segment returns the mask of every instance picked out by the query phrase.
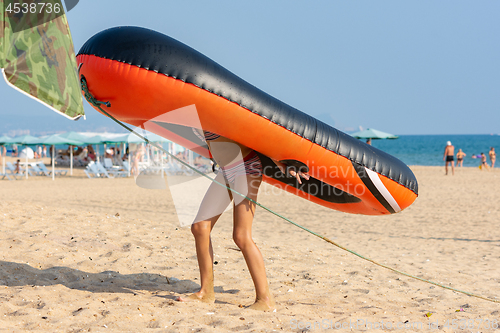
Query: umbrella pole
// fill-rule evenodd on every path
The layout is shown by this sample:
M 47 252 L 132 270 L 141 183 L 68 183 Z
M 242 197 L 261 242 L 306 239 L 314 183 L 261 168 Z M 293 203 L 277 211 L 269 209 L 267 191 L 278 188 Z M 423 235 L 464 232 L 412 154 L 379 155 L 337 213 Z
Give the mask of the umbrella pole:
M 130 143 L 129 145 L 129 152 L 127 158 L 128 156 L 128 177 L 130 177 L 131 173 L 131 167 L 132 169 L 131 162 L 131 152 Z
M 52 180 L 55 180 L 55 145 L 52 145 L 52 157 L 51 155 L 52 161 Z
M 131 153 L 130 144 L 129 146 L 128 161 L 128 177 L 130 177 L 131 173 L 131 167 L 132 169 L 131 162 Z
M 72 177 L 73 173 L 73 146 L 70 145 L 70 174 Z
M 26 179 L 28 179 L 28 149 L 27 151 L 28 146 L 25 147 L 26 157 L 26 169 L 25 171 L 26 175 Z
M 159 151 L 160 158 L 161 162 L 161 175 L 163 179 L 164 177 L 163 162 L 163 151 Z

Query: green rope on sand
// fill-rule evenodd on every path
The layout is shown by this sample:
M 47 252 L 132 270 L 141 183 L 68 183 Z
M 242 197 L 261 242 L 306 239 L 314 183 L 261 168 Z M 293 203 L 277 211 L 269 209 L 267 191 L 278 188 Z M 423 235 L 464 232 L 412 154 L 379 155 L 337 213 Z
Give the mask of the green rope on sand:
M 301 229 L 315 236 L 320 238 L 329 243 L 362 259 L 370 262 L 376 265 L 405 276 L 427 283 L 446 289 L 488 301 L 498 303 L 500 303 L 500 301 L 457 289 L 435 282 L 418 277 L 398 270 L 389 266 L 377 262 L 353 251 L 309 229 L 298 224 L 278 213 L 262 205 L 256 201 L 247 197 L 235 190 L 211 178 L 207 175 L 201 172 L 182 160 L 173 155 L 162 147 L 149 141 L 149 140 L 115 118 L 101 108 L 100 105 L 111 106 L 109 102 L 105 102 L 99 101 L 92 96 L 88 90 L 87 82 L 82 74 L 81 81 L 84 95 L 88 102 L 99 109 L 104 114 L 113 120 L 118 124 L 130 132 L 142 139 L 147 143 L 162 151 L 182 164 L 199 174 L 207 178 L 211 181 L 229 190 L 280 218 Z

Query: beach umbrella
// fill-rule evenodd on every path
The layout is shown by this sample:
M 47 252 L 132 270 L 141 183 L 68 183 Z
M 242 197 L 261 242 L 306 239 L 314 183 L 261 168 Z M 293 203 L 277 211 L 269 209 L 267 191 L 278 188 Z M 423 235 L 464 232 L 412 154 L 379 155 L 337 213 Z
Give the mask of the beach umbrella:
M 396 139 L 399 137 L 398 136 L 388 133 L 380 131 L 375 129 L 370 129 L 371 128 L 351 134 L 351 136 L 352 136 L 358 139 Z
M 83 142 L 66 138 L 63 137 L 58 134 L 54 134 L 44 138 L 39 143 L 47 145 L 83 145 Z
M 36 137 L 29 135 L 22 135 L 24 136 L 15 137 L 11 139 L 8 143 L 12 144 L 27 145 L 35 145 L 40 143 L 40 139 Z
M 74 145 L 79 146 L 84 144 L 80 141 L 73 140 L 66 138 L 62 137 L 58 134 L 54 134 L 43 139 L 44 140 L 40 143 L 47 145 L 51 145 L 52 147 L 52 152 L 51 156 L 52 160 L 52 178 L 54 181 L 55 177 L 55 145 L 69 145 L 73 146 Z M 73 166 L 73 151 L 74 150 L 70 149 L 70 173 L 72 176 Z
M 60 137 L 66 138 L 72 140 L 81 142 L 81 144 L 92 144 L 90 145 L 96 144 L 100 144 L 103 142 L 103 138 L 99 135 L 93 135 L 95 134 L 90 135 L 86 135 L 82 133 L 74 132 L 65 132 L 67 133 L 59 134 Z
M 13 139 L 7 136 L 0 136 L 0 145 L 1 145 L 9 144 L 11 141 Z
M 59 134 L 58 133 L 59 137 L 71 140 L 78 141 L 84 144 L 87 143 L 89 137 L 78 133 L 76 132 L 67 132 L 65 133 Z

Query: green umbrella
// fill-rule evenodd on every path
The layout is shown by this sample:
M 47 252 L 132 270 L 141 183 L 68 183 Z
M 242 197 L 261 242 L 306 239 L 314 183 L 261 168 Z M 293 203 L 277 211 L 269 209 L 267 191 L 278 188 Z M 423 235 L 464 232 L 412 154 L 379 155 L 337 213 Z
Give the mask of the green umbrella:
M 61 137 L 72 140 L 79 141 L 80 145 L 85 144 L 98 144 L 102 143 L 103 139 L 99 135 L 93 136 L 89 136 L 85 135 L 75 132 L 67 132 L 59 135 Z
M 45 138 L 40 142 L 39 141 L 40 144 L 51 145 L 79 145 L 83 145 L 83 142 L 76 140 L 65 138 L 58 134 L 54 134 L 49 136 Z
M 63 137 L 57 134 L 54 134 L 43 139 L 42 144 L 48 145 L 52 145 L 52 155 L 51 153 L 52 161 L 52 175 L 53 181 L 55 178 L 55 145 L 69 145 L 73 146 L 74 145 L 78 146 L 83 145 L 83 142 Z M 70 176 L 73 172 L 73 149 L 70 149 Z
M 351 134 L 351 136 L 352 136 L 358 139 L 396 139 L 399 137 L 388 133 L 373 129 L 368 128 L 370 129 L 368 129 Z
M 29 135 L 22 135 L 24 136 L 14 137 L 7 143 L 12 144 L 29 145 L 33 145 L 40 144 L 40 139 L 36 137 Z
M 12 139 L 13 138 L 11 138 L 7 136 L 1 136 L 0 139 L 0 145 L 2 145 L 9 144 Z

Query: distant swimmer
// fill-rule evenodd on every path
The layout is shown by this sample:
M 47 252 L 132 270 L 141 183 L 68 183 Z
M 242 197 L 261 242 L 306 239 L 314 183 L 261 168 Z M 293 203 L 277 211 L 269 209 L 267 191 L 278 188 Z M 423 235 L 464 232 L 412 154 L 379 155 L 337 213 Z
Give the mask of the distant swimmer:
M 452 163 L 451 164 L 452 173 L 454 176 L 454 147 L 449 140 L 448 142 L 447 140 L 447 144 L 445 148 L 443 159 L 445 162 L 445 173 L 447 176 L 448 172 L 448 164 Z
M 463 160 L 466 155 L 462 150 L 463 149 L 459 149 L 459 150 L 456 156 L 457 158 L 457 167 L 462 167 L 463 165 Z
M 492 146 L 489 152 L 489 156 L 491 163 L 491 168 L 494 168 L 494 166 L 496 158 L 495 148 L 493 147 Z

